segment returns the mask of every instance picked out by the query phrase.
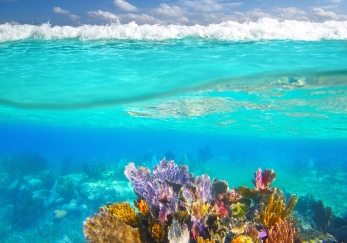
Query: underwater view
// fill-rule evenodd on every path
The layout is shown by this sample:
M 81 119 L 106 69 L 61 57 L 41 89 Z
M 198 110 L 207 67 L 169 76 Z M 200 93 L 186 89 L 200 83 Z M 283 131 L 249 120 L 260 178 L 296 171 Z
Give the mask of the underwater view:
M 241 22 L 229 21 L 206 25 L 114 23 L 99 25 L 62 26 L 6 23 L 0 25 L 0 242 L 190 242 L 194 243 L 255 242 L 347 242 L 347 21 L 334 20 L 321 22 L 265 18 L 254 21 Z

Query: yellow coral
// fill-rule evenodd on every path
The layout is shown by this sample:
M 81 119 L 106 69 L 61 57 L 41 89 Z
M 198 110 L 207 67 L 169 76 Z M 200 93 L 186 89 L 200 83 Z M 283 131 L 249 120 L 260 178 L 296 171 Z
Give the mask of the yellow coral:
M 94 243 L 107 243 L 111 242 L 118 243 L 126 242 L 133 243 L 137 243 L 141 242 L 141 234 L 139 228 L 134 228 L 126 224 L 120 219 L 114 215 L 109 213 L 107 210 L 103 210 L 102 213 L 95 214 L 92 218 L 87 218 L 83 225 L 83 229 L 84 235 L 88 242 Z
M 245 230 L 247 226 L 247 224 L 246 223 L 241 221 L 236 221 L 236 219 L 234 223 L 233 221 L 231 225 L 230 231 L 235 234 L 242 234 Z
M 270 196 L 266 204 L 261 207 L 260 212 L 260 218 L 262 223 L 265 227 L 269 229 L 277 223 L 280 223 L 282 219 L 283 220 L 290 214 L 294 207 L 297 202 L 298 198 L 294 195 L 292 195 L 286 206 L 281 196 L 281 192 L 278 188 L 274 188 L 273 192 Z
M 253 240 L 248 236 L 244 235 L 241 235 L 237 236 L 238 237 L 234 239 L 233 238 L 232 243 L 253 243 Z
M 245 218 L 247 211 L 248 213 L 249 208 L 250 207 L 246 204 L 238 202 L 239 203 L 233 204 L 231 206 L 232 210 L 232 214 L 234 218 L 240 219 Z
M 150 232 L 152 237 L 155 241 L 156 242 L 163 242 L 165 239 L 165 229 L 163 229 L 159 224 L 155 224 L 151 226 L 151 228 Z
M 190 210 L 191 210 L 192 217 L 193 216 L 198 220 L 199 220 L 203 217 L 208 213 L 208 208 L 209 210 L 210 204 L 208 203 L 204 203 L 203 200 L 200 199 L 192 203 Z
M 137 215 L 135 209 L 131 207 L 129 203 L 127 202 L 123 203 L 115 203 L 111 205 L 103 207 L 100 208 L 99 211 L 100 212 L 106 211 L 111 214 L 122 220 L 125 224 L 135 227 L 137 226 Z

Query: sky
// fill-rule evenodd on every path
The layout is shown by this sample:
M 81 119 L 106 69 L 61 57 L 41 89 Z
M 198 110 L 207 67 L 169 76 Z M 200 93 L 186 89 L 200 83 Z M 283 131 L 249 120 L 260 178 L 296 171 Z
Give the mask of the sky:
M 21 24 L 29 24 L 40 25 L 48 22 L 53 26 L 58 25 L 63 26 L 68 25 L 72 26 L 89 25 L 101 25 L 118 22 L 125 24 L 135 21 L 138 25 L 145 24 L 154 24 L 167 25 L 171 24 L 186 25 L 205 25 L 219 23 L 226 21 L 236 21 L 240 22 L 257 21 L 259 18 L 266 17 L 277 19 L 280 21 L 287 20 L 293 20 L 322 22 L 331 20 L 342 21 L 347 21 L 347 0 L 291 0 L 291 1 L 279 0 L 178 0 L 104 0 L 93 1 L 87 0 L 0 0 L 0 23 Z

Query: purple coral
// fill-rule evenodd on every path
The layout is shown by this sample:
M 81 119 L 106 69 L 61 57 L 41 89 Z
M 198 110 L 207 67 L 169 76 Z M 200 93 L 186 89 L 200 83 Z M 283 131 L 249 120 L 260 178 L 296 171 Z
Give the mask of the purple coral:
M 197 176 L 195 179 L 195 183 L 197 187 L 197 191 L 198 191 L 200 197 L 205 203 L 211 200 L 212 194 L 211 195 L 212 188 L 212 184 L 208 175 L 200 175 L 202 176 Z
M 173 160 L 168 161 L 164 158 L 160 163 L 160 164 L 155 166 L 154 169 L 154 174 L 159 181 L 164 182 L 169 182 L 181 185 L 185 184 L 188 180 L 190 178 L 188 172 L 188 167 L 184 165 L 182 165 L 178 166 Z
M 159 209 L 159 213 L 158 217 L 161 222 L 166 222 L 167 220 L 167 215 L 176 212 L 177 208 L 177 195 L 174 193 L 173 188 L 166 183 L 162 183 L 158 182 L 157 181 L 156 192 L 152 200 L 152 205 L 156 205 Z
M 145 199 L 148 202 L 150 202 L 155 194 L 156 193 L 152 183 L 154 180 L 153 176 L 150 174 L 150 170 L 146 167 L 142 167 L 136 168 L 134 163 L 129 163 L 126 167 L 124 173 L 125 175 L 129 180 L 132 184 L 135 192 L 141 197 Z
M 159 209 L 159 220 L 164 223 L 167 219 L 167 215 L 175 212 L 177 207 L 177 196 L 174 192 L 172 187 L 165 182 L 163 183 L 158 180 L 155 176 L 150 174 L 150 170 L 146 167 L 142 167 L 136 168 L 134 163 L 129 163 L 126 167 L 125 172 L 124 172 L 126 176 L 133 185 L 135 192 L 140 196 L 144 198 L 147 203 Z

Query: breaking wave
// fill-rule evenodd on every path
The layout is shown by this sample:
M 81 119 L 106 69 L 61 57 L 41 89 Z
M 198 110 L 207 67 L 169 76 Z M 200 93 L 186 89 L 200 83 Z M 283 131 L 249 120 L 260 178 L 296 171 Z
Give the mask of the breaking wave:
M 37 39 L 41 40 L 68 39 L 94 40 L 103 39 L 156 40 L 179 39 L 187 37 L 194 37 L 219 40 L 232 41 L 247 41 L 270 40 L 298 40 L 307 41 L 330 40 L 342 40 L 347 39 L 347 21 L 328 21 L 323 23 L 289 20 L 283 21 L 267 18 L 262 18 L 256 22 L 240 23 L 232 21 L 225 22 L 218 24 L 213 24 L 206 26 L 197 25 L 191 26 L 169 25 L 138 25 L 134 22 L 127 24 L 114 23 L 106 26 L 86 25 L 77 27 L 67 26 L 52 26 L 48 23 L 39 26 L 31 25 L 18 25 L 4 24 L 0 25 L 0 42 L 14 41 L 19 40 L 30 40 Z

